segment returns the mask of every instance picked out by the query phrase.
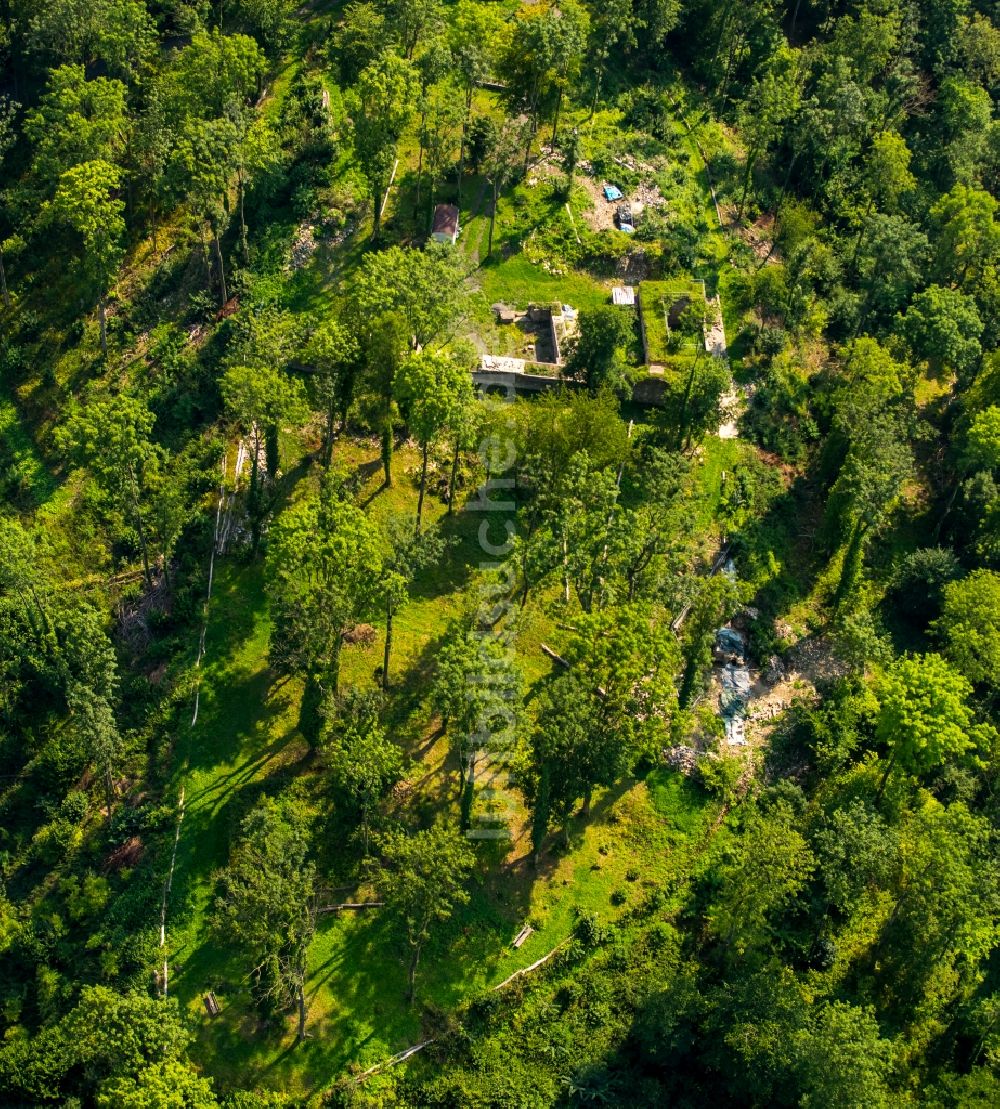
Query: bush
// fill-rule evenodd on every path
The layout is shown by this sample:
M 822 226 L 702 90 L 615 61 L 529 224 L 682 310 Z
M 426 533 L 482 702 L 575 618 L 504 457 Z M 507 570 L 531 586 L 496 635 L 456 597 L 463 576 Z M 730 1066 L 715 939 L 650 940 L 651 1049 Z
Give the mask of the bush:
M 608 938 L 607 929 L 603 928 L 596 913 L 584 913 L 579 916 L 574 927 L 574 936 L 585 948 L 593 948 L 602 945 Z
M 907 555 L 894 572 L 890 586 L 890 594 L 896 611 L 915 626 L 926 629 L 931 620 L 940 612 L 945 585 L 961 577 L 962 571 L 954 552 L 949 548 L 934 547 L 918 550 Z

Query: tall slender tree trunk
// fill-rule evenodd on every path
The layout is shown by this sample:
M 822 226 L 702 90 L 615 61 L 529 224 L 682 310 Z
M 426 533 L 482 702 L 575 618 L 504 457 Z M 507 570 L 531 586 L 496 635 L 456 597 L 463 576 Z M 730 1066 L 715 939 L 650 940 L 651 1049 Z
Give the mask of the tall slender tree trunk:
M 107 325 L 106 314 L 106 298 L 103 290 L 99 296 L 98 305 L 98 309 L 100 340 L 100 344 L 102 356 L 106 358 L 108 354 Z
M 125 185 L 126 199 L 126 215 L 128 226 L 131 228 L 134 224 L 134 193 L 133 176 L 134 170 L 132 164 L 131 154 L 127 142 L 125 153 L 125 161 L 129 168 L 126 173 Z
M 341 663 L 341 658 L 343 639 L 343 632 L 338 632 L 335 636 L 331 651 L 331 657 L 329 673 L 331 691 L 335 697 L 339 695 L 339 686 Z
M 418 136 L 419 148 L 416 187 L 415 192 L 415 213 L 419 218 L 419 214 L 421 207 L 421 192 L 425 143 L 426 107 L 422 110 Z
M 746 36 L 745 32 L 740 32 L 735 35 L 731 45 L 725 74 L 718 98 L 718 103 L 720 107 L 724 105 L 728 96 L 729 86 L 737 53 L 743 46 Z
M 253 456 L 251 462 L 251 468 L 249 496 L 252 503 L 256 496 L 258 483 L 260 439 L 258 427 L 255 422 L 252 434 Z
M 448 502 L 447 515 L 453 515 L 460 450 L 460 439 L 456 437 L 454 446 L 452 462 L 449 480 L 448 493 Z
M 885 770 L 878 786 L 875 797 L 875 801 L 876 805 L 880 803 L 884 793 L 895 759 L 896 752 L 893 748 L 887 760 Z
M 199 236 L 204 268 L 207 282 L 210 286 L 211 279 L 211 264 L 209 256 L 208 245 L 205 235 L 205 228 L 203 220 L 199 220 Z
M 324 688 L 321 676 L 314 668 L 310 668 L 305 676 L 304 687 L 298 714 L 298 727 L 312 751 L 318 748 L 322 732 L 323 718 L 321 710 L 324 696 Z
M 792 16 L 789 32 L 789 38 L 790 42 L 794 42 L 797 28 L 797 23 L 800 7 L 800 0 L 796 0 Z
M 104 769 L 104 780 L 107 816 L 110 818 L 112 812 L 113 796 L 114 796 L 112 770 L 110 762 L 106 762 Z
M 213 227 L 214 237 L 214 247 L 219 271 L 219 275 L 221 298 L 221 305 L 224 307 L 228 300 L 224 263 L 218 229 Z
M 371 240 L 376 243 L 380 237 L 383 193 L 380 179 L 377 185 L 373 189 L 374 194 L 373 201 L 374 205 L 373 218 L 373 228 Z
M 875 207 L 875 199 L 871 197 L 862 217 L 857 237 L 855 241 L 850 267 L 851 272 L 856 272 L 858 261 L 865 235 L 867 221 L 871 216 Z
M 0 295 L 2 295 L 2 302 L 4 307 L 9 309 L 11 305 L 11 301 L 7 283 L 2 245 L 0 247 Z
M 476 757 L 474 749 L 468 753 L 468 765 L 465 780 L 460 799 L 460 829 L 463 833 L 468 830 L 471 824 L 471 816 L 475 798 L 476 774 Z
M 259 457 L 261 445 L 260 430 L 256 422 L 253 427 L 252 440 L 253 453 L 251 465 L 250 485 L 248 496 L 248 507 L 251 526 L 252 550 L 255 555 L 259 544 L 262 523 L 262 505 L 263 499 L 260 492 L 259 471 Z
M 245 263 L 249 263 L 249 253 L 247 233 L 247 228 L 245 218 L 245 206 L 244 202 L 245 192 L 245 182 L 243 172 L 241 168 L 238 178 L 238 208 L 240 224 L 240 240 L 243 259 Z
M 389 671 L 393 638 L 394 605 L 390 599 L 386 604 L 386 630 L 383 660 L 383 669 L 381 686 L 384 692 L 389 690 Z
M 152 588 L 152 582 L 147 542 L 141 514 L 136 504 L 133 510 L 134 519 L 137 533 L 139 540 L 145 580 L 146 578 L 147 587 Z
M 391 488 L 393 484 L 392 477 L 393 442 L 393 429 L 391 415 L 387 413 L 383 421 L 381 445 L 381 452 L 384 471 L 384 488 Z
M 414 947 L 408 971 L 408 985 L 407 1000 L 411 1005 L 415 996 L 415 979 L 420 957 L 420 945 Z
M 491 212 L 489 229 L 487 258 L 492 257 L 494 231 L 498 201 L 498 195 L 499 189 L 495 178 L 493 185 Z
M 563 97 L 564 90 L 562 85 L 560 84 L 553 120 L 553 126 L 550 145 L 555 146 L 557 137 L 558 125 Z
M 298 1015 L 298 1027 L 297 1040 L 300 1044 L 305 1038 L 306 1010 L 304 988 L 304 983 L 301 979 L 297 985 Z
M 331 386 L 331 393 L 328 405 L 323 464 L 325 469 L 329 470 L 332 462 L 334 447 L 335 424 L 337 412 L 337 399 L 336 392 Z
M 353 398 L 355 384 L 356 368 L 350 367 L 345 369 L 341 380 L 340 399 L 341 404 L 339 433 L 343 433 L 346 429 L 349 411 Z
M 462 189 L 464 177 L 468 129 L 471 119 L 471 110 L 474 87 L 471 83 L 466 90 L 466 109 L 461 131 L 457 186 L 457 205 L 461 207 Z
M 562 571 L 563 583 L 564 603 L 568 605 L 570 598 L 570 589 L 568 559 L 568 545 L 566 533 L 563 530 L 562 537 Z
M 428 449 L 429 443 L 425 440 L 422 446 L 422 459 L 421 472 L 416 521 L 416 531 L 419 536 L 421 530 L 422 512 L 425 496 L 428 462 Z
M 752 180 L 753 171 L 757 160 L 757 155 L 755 151 L 750 151 L 747 155 L 747 160 L 742 192 L 737 214 L 737 218 L 742 221 L 744 214 L 749 191 Z
M 595 116 L 605 69 L 603 62 L 599 67 L 598 71 L 594 95 L 592 101 L 590 113 L 588 119 L 588 123 L 592 124 Z

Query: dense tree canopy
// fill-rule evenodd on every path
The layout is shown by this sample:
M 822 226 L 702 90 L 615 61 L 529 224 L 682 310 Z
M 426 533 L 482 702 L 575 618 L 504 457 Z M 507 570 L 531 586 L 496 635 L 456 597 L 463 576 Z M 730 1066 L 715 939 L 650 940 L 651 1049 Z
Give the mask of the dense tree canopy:
M 854 5 L 766 0 L 365 1 L 304 5 L 266 0 L 5 0 L 0 25 L 0 1100 L 19 1105 L 162 1107 L 704 1105 L 765 1107 L 974 1106 L 1000 1103 L 997 858 L 1000 682 L 1000 26 L 985 0 L 859 0 Z

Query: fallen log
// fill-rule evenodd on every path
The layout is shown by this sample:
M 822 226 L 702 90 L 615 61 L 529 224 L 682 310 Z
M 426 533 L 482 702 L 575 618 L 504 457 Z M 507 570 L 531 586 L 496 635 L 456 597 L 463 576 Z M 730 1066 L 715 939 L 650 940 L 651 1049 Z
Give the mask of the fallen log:
M 521 976 L 531 973 L 539 968 L 546 963 L 563 947 L 569 942 L 569 937 L 560 943 L 548 953 L 532 964 L 515 972 L 502 982 L 492 988 L 492 992 L 499 991 Z
M 436 1041 L 436 1037 L 431 1037 L 392 1056 L 388 1059 L 376 1064 L 353 1078 L 353 1084 L 359 1085 L 367 1078 L 383 1070 L 405 1061 L 413 1055 L 423 1050 Z M 516 971 L 497 986 L 493 987 L 491 992 L 495 992 L 503 988 L 519 977 L 530 973 L 539 968 L 547 962 L 563 947 L 569 942 L 569 936 L 547 954 L 529 966 Z
M 410 1057 L 435 1042 L 436 1038 L 432 1037 L 420 1043 L 410 1047 L 392 1056 L 388 1059 L 374 1065 L 354 1078 L 354 1084 L 359 1084 L 368 1077 L 383 1070 L 403 1062 Z

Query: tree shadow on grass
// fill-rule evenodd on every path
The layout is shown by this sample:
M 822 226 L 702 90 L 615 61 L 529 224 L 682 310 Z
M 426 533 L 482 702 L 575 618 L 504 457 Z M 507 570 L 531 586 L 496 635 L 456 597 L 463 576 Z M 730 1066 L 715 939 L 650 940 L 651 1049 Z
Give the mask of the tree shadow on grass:
M 405 670 L 397 674 L 390 688 L 390 692 L 382 720 L 392 735 L 398 739 L 419 709 L 428 693 L 434 673 L 434 661 L 441 646 L 443 636 L 438 636 L 423 646 L 417 656 L 412 659 Z M 414 750 L 407 750 L 409 757 L 416 757 Z
M 189 765 L 196 769 L 232 762 L 243 750 L 251 739 L 255 749 L 265 742 L 269 725 L 288 711 L 291 701 L 285 688 L 275 696 L 267 699 L 270 677 L 267 669 L 254 670 L 248 667 L 217 666 L 207 675 L 201 690 L 198 720 L 190 741 Z
M 410 596 L 414 599 L 433 599 L 447 593 L 461 592 L 467 585 L 478 563 L 495 563 L 483 551 L 478 540 L 478 532 L 482 515 L 460 509 L 450 515 L 444 515 L 436 522 L 436 526 L 447 545 L 442 558 L 417 575 L 410 587 Z

